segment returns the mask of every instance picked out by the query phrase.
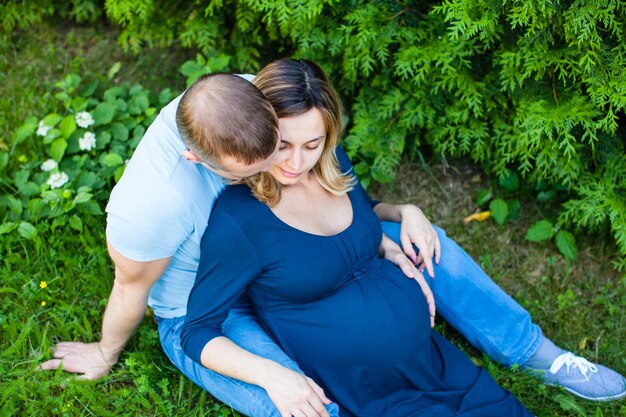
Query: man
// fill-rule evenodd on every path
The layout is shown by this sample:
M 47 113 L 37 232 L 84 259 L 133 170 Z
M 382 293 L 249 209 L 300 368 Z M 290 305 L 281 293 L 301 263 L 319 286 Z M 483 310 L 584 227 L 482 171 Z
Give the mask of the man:
M 107 233 L 109 252 L 116 266 L 115 281 L 103 320 L 102 338 L 99 343 L 60 343 L 56 347 L 53 360 L 42 364 L 42 369 L 55 369 L 62 364 L 66 371 L 83 373 L 82 378 L 95 379 L 108 373 L 149 304 L 154 310 L 164 351 L 179 370 L 214 396 L 245 414 L 256 416 L 279 416 L 268 393 L 258 387 L 218 375 L 197 364 L 181 352 L 179 335 L 186 311 L 187 296 L 194 280 L 199 258 L 199 245 L 213 202 L 223 187 L 222 178 L 240 179 L 268 168 L 278 144 L 276 116 L 261 94 L 247 81 L 233 76 L 218 75 L 204 77 L 162 110 L 137 149 L 119 183 L 112 192 L 109 204 Z M 467 254 L 439 229 L 434 229 L 416 206 L 403 206 L 401 223 L 385 224 L 385 233 L 402 242 L 406 253 L 416 263 L 423 263 L 429 275 L 438 279 L 429 281 L 437 299 L 438 311 L 476 346 L 504 365 L 518 364 L 540 372 L 547 383 L 558 384 L 582 397 L 598 400 L 616 399 L 626 395 L 623 378 L 613 371 L 561 350 L 544 337 L 525 311 L 492 282 Z M 289 360 L 260 328 L 249 307 L 243 303 L 232 311 L 222 328 L 228 337 L 247 349 L 295 370 L 298 366 Z M 302 394 L 324 396 L 314 382 L 294 371 L 293 382 L 302 385 Z M 338 409 L 328 404 L 318 415 L 336 415 Z M 385 210 L 386 203 L 380 203 L 375 210 Z M 412 248 L 413 243 L 419 250 L 419 255 Z

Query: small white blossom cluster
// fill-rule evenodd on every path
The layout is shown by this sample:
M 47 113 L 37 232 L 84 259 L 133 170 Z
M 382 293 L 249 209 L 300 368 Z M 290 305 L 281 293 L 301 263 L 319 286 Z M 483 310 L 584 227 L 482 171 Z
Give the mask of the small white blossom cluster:
M 79 146 L 80 150 L 85 151 L 90 151 L 95 148 L 96 144 L 96 137 L 94 133 L 90 132 L 86 132 L 83 137 L 79 138 Z
M 82 128 L 86 128 L 94 124 L 94 120 L 90 113 L 85 111 L 81 112 L 80 112 L 75 115 L 75 121 L 78 126 Z
M 37 135 L 40 136 L 45 137 L 51 128 L 50 126 L 45 125 L 44 121 L 43 120 L 39 122 L 37 131 L 36 132 Z
M 57 173 L 53 173 L 48 180 L 47 183 L 52 189 L 59 188 L 66 184 L 69 180 L 69 178 L 67 174 L 63 172 L 59 172 Z
M 52 159 L 49 159 L 44 162 L 40 166 L 42 171 L 47 172 L 51 171 L 58 167 L 58 165 L 56 161 Z

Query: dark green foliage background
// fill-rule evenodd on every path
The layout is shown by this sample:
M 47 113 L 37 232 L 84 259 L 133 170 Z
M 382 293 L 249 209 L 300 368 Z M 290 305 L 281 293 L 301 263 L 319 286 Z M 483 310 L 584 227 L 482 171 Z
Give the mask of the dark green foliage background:
M 166 46 L 177 43 L 200 52 L 202 62 L 217 63 L 218 70 L 253 72 L 272 59 L 287 56 L 310 58 L 322 63 L 341 92 L 350 118 L 345 143 L 363 181 L 390 182 L 403 153 L 417 154 L 419 145 L 438 156 L 469 157 L 490 173 L 501 177 L 507 168 L 520 173 L 528 191 L 560 190 L 562 208 L 556 220 L 560 227 L 609 232 L 617 242 L 619 256 L 616 267 L 626 267 L 626 170 L 624 112 L 626 101 L 626 3 L 617 0 L 573 1 L 543 0 L 483 1 L 468 0 L 419 2 L 408 1 L 260 0 L 166 1 L 160 0 L 48 1 L 36 7 L 29 2 L 10 0 L 0 8 L 4 29 L 27 26 L 54 14 L 82 21 L 106 18 L 123 28 L 119 41 L 124 48 L 138 53 L 145 46 Z

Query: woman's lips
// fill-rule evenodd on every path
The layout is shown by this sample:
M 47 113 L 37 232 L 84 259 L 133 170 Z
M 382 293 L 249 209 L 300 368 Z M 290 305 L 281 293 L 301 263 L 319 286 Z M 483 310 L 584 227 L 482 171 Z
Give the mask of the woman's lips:
M 299 174 L 301 173 L 293 173 L 285 170 L 281 168 L 280 169 L 282 174 L 287 177 L 290 178 L 296 178 L 301 175 Z

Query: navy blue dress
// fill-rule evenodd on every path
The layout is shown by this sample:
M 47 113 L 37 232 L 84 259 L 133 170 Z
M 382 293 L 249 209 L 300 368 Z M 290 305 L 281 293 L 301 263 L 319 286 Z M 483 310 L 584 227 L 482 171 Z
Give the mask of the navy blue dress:
M 417 282 L 407 278 L 397 266 L 377 256 L 382 234 L 381 226 L 364 191 L 359 186 L 349 193 L 354 219 L 347 229 L 333 236 L 320 236 L 298 230 L 284 223 L 265 205 L 255 199 L 246 186 L 228 186 L 216 203 L 202 242 L 202 254 L 196 282 L 190 295 L 186 320 L 182 333 L 182 346 L 191 358 L 200 362 L 200 353 L 210 339 L 222 335 L 221 326 L 229 309 L 245 292 L 251 298 L 261 323 L 289 356 L 297 362 L 305 373 L 324 388 L 326 394 L 339 405 L 341 415 L 364 417 L 450 416 L 501 417 L 532 416 L 522 404 L 495 382 L 484 369 L 476 367 L 463 353 L 430 328 L 427 302 Z M 343 165 L 349 170 L 345 155 L 340 154 Z

